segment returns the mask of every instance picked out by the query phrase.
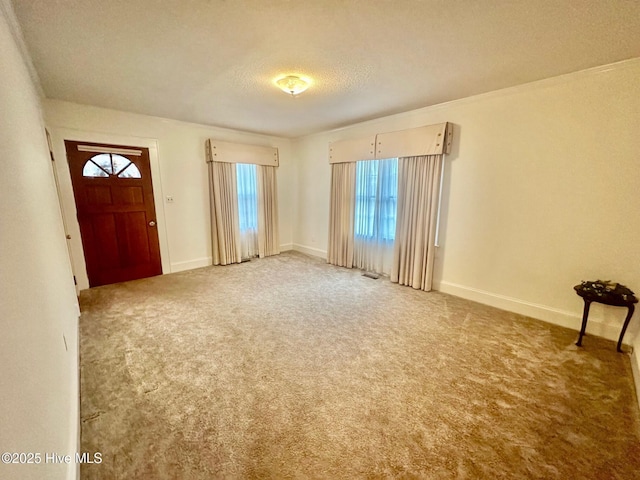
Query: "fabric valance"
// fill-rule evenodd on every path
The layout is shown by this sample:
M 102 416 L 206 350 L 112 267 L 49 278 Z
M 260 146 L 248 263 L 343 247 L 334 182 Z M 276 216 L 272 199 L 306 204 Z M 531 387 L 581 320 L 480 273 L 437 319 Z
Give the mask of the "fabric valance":
M 270 147 L 255 145 L 226 142 L 220 141 L 213 139 L 206 140 L 207 162 L 240 163 L 279 167 L 279 160 L 278 149 L 275 147 Z
M 354 139 L 335 142 L 329 144 L 329 164 L 354 162 L 361 160 L 368 160 L 375 159 L 375 151 L 376 135 Z
M 329 164 L 344 163 L 365 160 L 418 156 L 446 154 L 450 153 L 453 130 L 453 125 L 448 122 L 387 133 L 382 133 L 360 138 L 333 142 L 329 144 Z

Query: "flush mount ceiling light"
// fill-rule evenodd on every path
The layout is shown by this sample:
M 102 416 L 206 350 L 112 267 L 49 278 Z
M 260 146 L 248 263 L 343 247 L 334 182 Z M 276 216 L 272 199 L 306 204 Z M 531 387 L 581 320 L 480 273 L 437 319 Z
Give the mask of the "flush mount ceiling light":
M 289 75 L 280 77 L 275 80 L 275 84 L 284 92 L 293 96 L 295 96 L 305 91 L 310 86 L 311 82 L 308 78 L 295 75 Z

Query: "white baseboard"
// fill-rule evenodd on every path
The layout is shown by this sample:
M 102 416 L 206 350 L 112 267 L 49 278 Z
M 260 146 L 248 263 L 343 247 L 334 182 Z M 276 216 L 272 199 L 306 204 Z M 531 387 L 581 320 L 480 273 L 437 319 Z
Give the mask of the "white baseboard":
M 293 246 L 293 250 L 313 256 L 325 259 L 326 261 L 327 256 L 327 252 L 323 250 L 294 243 Z
M 574 313 L 539 304 L 532 303 L 526 301 L 448 282 L 442 281 L 434 288 L 439 291 L 516 313 L 575 330 L 580 331 L 582 316 Z M 607 324 L 592 313 L 589 317 L 586 333 L 590 335 L 602 337 L 617 342 L 620 332 L 620 327 Z
M 80 334 L 79 315 L 76 324 L 76 333 L 75 352 L 76 356 L 75 363 L 77 379 L 74 390 L 76 395 L 73 397 L 75 413 L 75 438 L 71 440 L 75 445 L 75 451 L 69 452 L 73 455 L 76 451 L 82 453 L 81 446 L 81 375 L 80 352 Z M 74 462 L 70 466 L 68 473 L 69 480 L 80 480 L 80 466 Z
M 188 261 L 172 263 L 171 266 L 171 273 L 194 269 L 212 265 L 212 257 L 204 257 Z
M 172 273 L 210 266 L 212 265 L 212 257 L 202 257 L 197 259 L 181 262 L 171 263 L 171 273 Z M 288 251 L 294 249 L 294 244 L 289 243 L 280 245 L 280 251 Z
M 640 356 L 638 355 L 638 351 L 634 348 L 630 358 L 632 370 L 636 393 L 636 397 L 640 408 Z

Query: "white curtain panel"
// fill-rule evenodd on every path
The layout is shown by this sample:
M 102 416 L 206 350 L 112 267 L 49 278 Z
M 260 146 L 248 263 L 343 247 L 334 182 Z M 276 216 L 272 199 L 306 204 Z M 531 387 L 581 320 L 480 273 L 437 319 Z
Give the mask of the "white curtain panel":
M 327 259 L 328 263 L 349 268 L 353 268 L 354 238 L 354 218 L 355 196 L 356 166 L 355 162 L 332 164 L 329 233 Z
M 382 274 L 390 274 L 393 256 L 393 249 L 396 226 L 396 218 L 398 183 L 398 159 L 393 159 L 360 161 L 356 165 L 356 190 L 354 232 L 354 266 L 365 270 Z
M 267 256 L 276 255 L 280 253 L 279 240 L 279 226 L 278 213 L 277 190 L 276 167 L 257 165 L 258 227 L 258 251 L 261 258 Z
M 211 208 L 212 254 L 214 265 L 224 265 L 241 262 L 241 252 L 238 216 L 238 208 L 236 174 L 236 164 L 213 162 L 209 161 L 208 165 L 209 177 L 209 188 Z
M 258 204 L 257 181 L 256 165 L 250 164 L 236 164 L 239 227 L 240 233 L 241 258 L 251 258 L 258 255 Z
M 399 159 L 398 186 L 398 207 L 396 231 L 391 280 L 400 284 L 427 291 L 431 290 L 434 264 L 436 223 L 439 204 L 439 190 L 441 171 L 443 167 L 443 155 L 432 155 L 430 156 L 407 157 Z

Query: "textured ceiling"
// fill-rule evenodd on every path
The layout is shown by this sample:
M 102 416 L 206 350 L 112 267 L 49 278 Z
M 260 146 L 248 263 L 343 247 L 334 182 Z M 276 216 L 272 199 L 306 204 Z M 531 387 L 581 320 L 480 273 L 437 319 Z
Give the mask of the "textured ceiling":
M 46 97 L 139 113 L 280 136 L 295 137 L 386 115 L 640 56 L 640 0 L 468 0 L 464 1 L 410 0 L 68 0 L 12 0 Z M 287 73 L 300 73 L 315 79 L 311 88 L 296 98 L 288 97 L 272 84 L 274 76 Z

